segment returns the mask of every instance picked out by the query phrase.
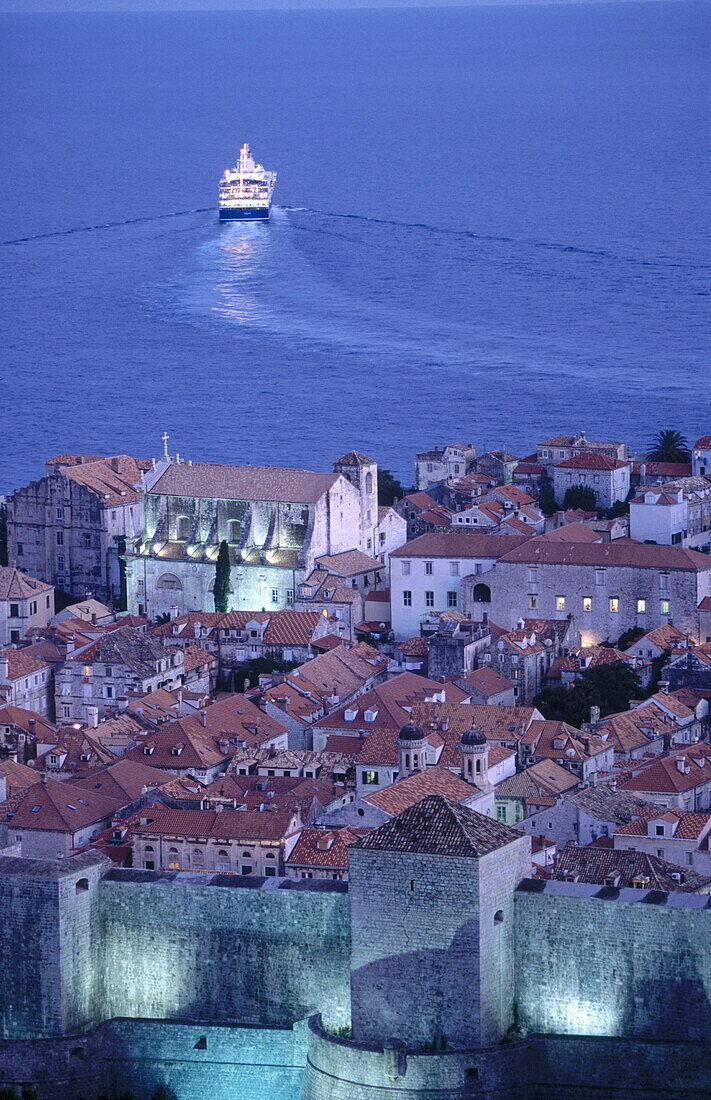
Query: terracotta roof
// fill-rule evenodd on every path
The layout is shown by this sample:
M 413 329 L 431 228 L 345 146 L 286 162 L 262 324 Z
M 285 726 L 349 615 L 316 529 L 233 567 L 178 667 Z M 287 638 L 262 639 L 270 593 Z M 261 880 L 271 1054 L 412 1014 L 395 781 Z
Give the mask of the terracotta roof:
M 329 573 L 343 577 L 350 577 L 383 569 L 382 563 L 359 550 L 350 550 L 338 554 L 326 555 L 316 558 L 317 564 L 326 569 Z
M 75 832 L 114 814 L 123 804 L 121 800 L 82 788 L 68 782 L 47 778 L 46 781 L 38 782 L 28 788 L 12 819 L 13 827 L 28 828 L 46 831 Z
M 707 596 L 702 600 L 698 606 L 698 610 L 707 611 L 711 611 L 711 596 Z
M 116 629 L 106 632 L 88 647 L 76 651 L 67 659 L 88 665 L 98 662 L 114 665 L 122 664 L 138 675 L 144 677 L 152 677 L 156 675 L 156 663 L 174 656 L 157 639 L 145 634 L 138 628 L 131 626 L 121 626 Z
M 293 813 L 276 811 L 249 811 L 226 808 L 220 812 L 212 810 L 168 810 L 157 813 L 154 820 L 136 829 L 134 833 L 145 836 L 184 836 L 204 838 L 213 837 L 217 839 L 251 841 L 280 841 L 297 827 Z
M 197 646 L 186 646 L 183 652 L 185 673 L 191 671 L 204 665 L 213 666 L 217 664 L 217 658 L 211 654 Z
M 25 650 L 7 647 L 0 650 L 0 658 L 6 658 L 8 662 L 8 678 L 13 681 L 37 672 L 49 667 L 46 661 L 25 652 Z
M 531 541 L 520 536 L 504 536 L 475 531 L 462 530 L 457 526 L 450 533 L 432 532 L 418 537 L 391 552 L 391 557 L 489 558 L 496 559 L 505 554 L 508 558 L 513 549 Z
M 426 637 L 417 636 L 409 639 L 398 644 L 396 648 L 399 651 L 409 656 L 427 657 L 428 653 L 428 641 Z
M 643 769 L 631 778 L 618 782 L 619 789 L 636 791 L 642 793 L 674 793 L 687 791 L 702 783 L 708 782 L 711 777 L 711 747 L 696 744 L 657 758 L 651 765 Z M 684 767 L 681 772 L 676 762 L 684 757 Z M 696 762 L 701 759 L 705 760 L 702 767 Z
M 0 566 L 0 600 L 19 599 L 26 599 L 43 592 L 49 592 L 53 586 L 29 576 L 17 569 L 15 565 L 9 566 Z
M 485 666 L 466 674 L 457 682 L 461 686 L 468 685 L 487 698 L 510 689 L 514 686 L 512 682 L 503 676 L 499 672 L 492 668 Z
M 622 825 L 614 831 L 616 835 L 648 836 L 649 824 L 658 821 L 665 821 L 675 826 L 672 836 L 673 839 L 698 839 L 704 832 L 711 821 L 711 813 L 686 811 L 676 808 L 663 810 L 659 807 L 654 807 L 645 813 Z
M 577 522 L 569 523 L 545 533 L 542 537 L 549 541 L 564 542 L 572 542 L 589 543 L 601 541 L 601 535 L 586 524 Z
M 376 465 L 374 460 L 355 450 L 352 450 L 340 457 L 334 465 L 355 465 L 359 466 L 366 465 Z
M 680 643 L 686 641 L 686 636 L 671 623 L 666 623 L 644 634 L 628 647 L 628 651 L 636 646 L 640 646 L 647 641 L 659 648 L 663 650 L 670 650 Z
M 404 499 L 421 510 L 425 510 L 436 506 L 436 500 L 425 492 L 415 492 L 405 496 Z
M 95 770 L 82 779 L 76 781 L 76 786 L 115 798 L 125 804 L 132 802 L 140 797 L 145 787 L 160 787 L 174 780 L 174 775 L 146 765 L 139 761 L 123 758 L 115 763 Z
M 693 571 L 711 570 L 711 558 L 698 552 L 680 547 L 637 543 L 619 540 L 609 543 L 567 543 L 550 541 L 544 535 L 527 540 L 508 552 L 503 552 L 500 561 L 504 563 L 536 563 L 560 565 L 578 565 L 651 568 L 670 570 Z
M 478 858 L 522 838 L 522 833 L 466 807 L 440 794 L 430 794 L 354 843 L 356 849 L 409 852 L 447 857 Z
M 150 489 L 150 493 L 200 498 L 248 501 L 252 500 L 289 503 L 315 503 L 332 488 L 339 475 L 319 473 L 303 470 L 272 467 L 224 465 L 204 463 L 190 465 L 171 463 Z
M 559 880 L 589 883 L 603 886 L 613 879 L 617 889 L 634 887 L 634 880 L 649 879 L 649 888 L 666 891 L 705 892 L 711 877 L 699 874 L 688 868 L 682 868 L 660 858 L 643 852 L 622 850 L 596 846 L 567 846 L 556 854 L 552 877 Z
M 37 770 L 8 758 L 0 761 L 0 777 L 5 777 L 6 783 L 6 793 L 8 799 L 36 784 L 38 780 Z
M 606 455 L 593 452 L 587 452 L 572 456 L 568 459 L 560 462 L 556 464 L 556 468 L 587 469 L 605 471 L 612 471 L 629 465 L 631 463 L 613 459 Z
M 365 800 L 393 817 L 428 795 L 445 795 L 456 802 L 461 802 L 477 794 L 478 788 L 469 784 L 454 774 L 447 768 L 438 765 L 413 774 L 366 796 Z
M 338 729 L 344 732 L 351 731 L 367 735 L 369 746 L 376 746 L 370 739 L 378 733 L 390 734 L 387 751 L 397 753 L 394 742 L 400 729 L 410 720 L 410 708 L 419 700 L 444 692 L 446 698 L 456 703 L 466 698 L 466 693 L 452 684 L 445 685 L 408 671 L 402 673 L 371 689 L 348 704 L 341 706 L 316 722 L 314 728 Z M 369 712 L 373 719 L 366 722 L 365 713 Z M 352 714 L 353 718 L 346 718 L 346 713 Z M 363 749 L 366 754 L 370 749 Z
M 548 446 L 554 446 L 571 447 L 579 444 L 581 440 L 581 435 L 569 435 L 559 434 L 542 441 L 538 444 L 539 447 Z
M 495 791 L 497 797 L 516 797 L 538 802 L 540 796 L 556 797 L 562 793 L 569 792 L 578 786 L 579 779 L 551 760 L 542 760 L 509 777 L 497 784 Z
M 347 847 L 368 833 L 369 829 L 345 827 L 340 829 L 303 829 L 295 846 L 286 862 L 291 866 L 326 868 L 345 871 L 347 867 Z
M 578 729 L 564 722 L 533 720 L 522 739 L 522 743 L 531 747 L 532 756 L 572 762 L 590 758 L 608 749 L 611 746 L 599 737 L 591 734 L 584 734 Z M 553 743 L 557 740 L 563 741 L 563 747 L 556 747 Z
M 708 435 L 698 438 L 694 444 L 694 449 L 704 449 L 711 448 L 711 435 Z
M 97 458 L 77 464 L 73 463 L 62 467 L 62 473 L 73 481 L 83 486 L 101 499 L 102 505 L 109 507 L 134 503 L 138 500 L 136 487 L 141 477 L 141 470 L 147 468 L 147 463 L 140 463 L 132 457 L 125 455 Z
M 45 740 L 50 736 L 56 735 L 58 728 L 46 719 L 32 711 L 11 705 L 5 705 L 0 708 L 0 725 L 13 725 L 27 733 L 33 733 L 39 736 L 40 740 Z

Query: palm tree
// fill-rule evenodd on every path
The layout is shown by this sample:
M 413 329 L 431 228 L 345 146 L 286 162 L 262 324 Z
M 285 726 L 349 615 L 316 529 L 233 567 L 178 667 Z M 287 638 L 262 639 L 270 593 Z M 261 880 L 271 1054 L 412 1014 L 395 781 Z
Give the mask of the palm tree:
M 652 441 L 647 455 L 648 459 L 652 461 L 675 463 L 688 463 L 691 459 L 691 453 L 687 439 L 677 430 L 667 429 L 659 432 Z

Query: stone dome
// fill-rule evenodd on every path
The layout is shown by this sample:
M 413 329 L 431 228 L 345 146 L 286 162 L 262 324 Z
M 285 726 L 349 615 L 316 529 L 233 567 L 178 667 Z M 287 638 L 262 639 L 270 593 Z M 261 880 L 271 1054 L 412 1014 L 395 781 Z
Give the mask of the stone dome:
M 486 744 L 486 738 L 484 734 L 472 727 L 463 734 L 461 739 L 461 743 L 466 746 L 480 746 Z
M 407 723 L 400 731 L 399 736 L 399 740 L 404 741 L 418 741 L 424 739 L 424 734 L 421 728 L 413 723 Z

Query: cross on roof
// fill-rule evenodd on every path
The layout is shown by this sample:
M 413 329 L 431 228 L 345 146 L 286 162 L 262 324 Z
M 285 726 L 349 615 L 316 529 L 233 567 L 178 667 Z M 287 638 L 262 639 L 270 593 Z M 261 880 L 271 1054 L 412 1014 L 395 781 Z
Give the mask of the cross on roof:
M 161 438 L 162 438 L 164 445 L 164 458 L 169 458 L 167 444 L 170 437 L 166 430 L 164 432 Z

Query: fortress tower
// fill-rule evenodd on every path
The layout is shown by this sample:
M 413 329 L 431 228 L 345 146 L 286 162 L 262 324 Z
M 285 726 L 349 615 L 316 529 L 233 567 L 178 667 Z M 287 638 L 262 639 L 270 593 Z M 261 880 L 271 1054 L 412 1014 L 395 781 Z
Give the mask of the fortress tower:
M 417 1056 L 436 1049 L 448 1053 L 425 1058 L 430 1084 L 445 1090 L 431 1095 L 460 1095 L 446 1090 L 448 1081 L 464 1082 L 463 1053 L 500 1042 L 513 1022 L 514 980 L 513 896 L 517 884 L 530 870 L 530 838 L 441 795 L 430 795 L 355 843 L 349 850 L 349 890 L 351 921 L 351 1011 L 353 1040 L 346 1052 L 330 1045 L 324 1033 L 313 1028 L 302 1100 L 323 1100 L 334 1095 L 367 1100 L 376 1084 L 392 1098 L 416 1095 L 423 1086 Z M 348 1092 L 332 1092 L 332 1078 L 347 1068 Z M 380 1070 L 374 1062 L 373 1049 L 380 1049 Z

